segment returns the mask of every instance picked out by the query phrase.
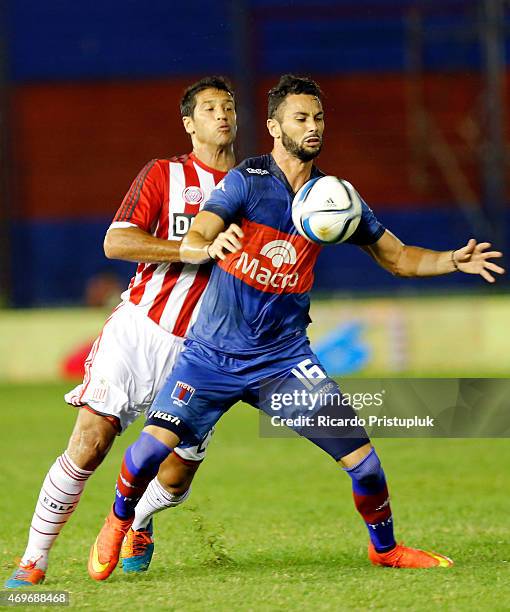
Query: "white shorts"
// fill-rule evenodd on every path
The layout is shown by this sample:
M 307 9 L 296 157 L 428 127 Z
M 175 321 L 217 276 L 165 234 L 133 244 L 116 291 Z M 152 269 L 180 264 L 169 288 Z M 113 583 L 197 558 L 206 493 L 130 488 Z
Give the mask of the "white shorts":
M 64 396 L 67 403 L 76 406 L 88 405 L 95 413 L 118 418 L 122 431 L 150 408 L 159 390 L 166 380 L 183 348 L 183 339 L 165 331 L 130 303 L 124 303 L 115 309 L 105 324 L 101 333 L 95 341 L 85 363 L 85 374 L 83 382 Z M 211 430 L 199 444 L 182 441 L 174 451 L 184 460 L 197 461 L 203 460 L 212 434 Z

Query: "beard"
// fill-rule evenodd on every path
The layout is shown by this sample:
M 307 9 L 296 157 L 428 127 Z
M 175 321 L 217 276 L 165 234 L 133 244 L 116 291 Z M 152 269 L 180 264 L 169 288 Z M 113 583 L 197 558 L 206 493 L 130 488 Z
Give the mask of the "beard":
M 301 144 L 294 140 L 286 133 L 282 130 L 282 144 L 288 153 L 297 158 L 303 162 L 308 162 L 316 158 L 320 154 L 322 147 L 322 139 L 319 145 L 312 149 L 307 149 Z

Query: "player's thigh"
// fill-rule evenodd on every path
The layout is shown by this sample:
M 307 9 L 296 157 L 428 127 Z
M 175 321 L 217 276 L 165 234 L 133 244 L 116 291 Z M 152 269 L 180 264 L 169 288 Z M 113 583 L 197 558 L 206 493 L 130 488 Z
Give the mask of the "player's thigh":
M 283 427 L 289 427 L 326 452 L 336 461 L 356 451 L 368 443 L 369 439 L 364 427 L 360 424 L 358 416 L 342 393 L 336 381 L 329 377 L 319 360 L 309 346 L 304 346 L 297 355 L 282 359 L 280 369 L 276 369 L 250 390 L 257 406 L 269 416 L 276 431 Z
M 150 406 L 182 347 L 182 340 L 164 331 L 130 305 L 124 305 L 114 312 L 105 325 L 101 334 L 97 339 L 86 362 L 86 370 L 78 401 L 87 405 L 98 414 L 117 417 L 122 431 Z

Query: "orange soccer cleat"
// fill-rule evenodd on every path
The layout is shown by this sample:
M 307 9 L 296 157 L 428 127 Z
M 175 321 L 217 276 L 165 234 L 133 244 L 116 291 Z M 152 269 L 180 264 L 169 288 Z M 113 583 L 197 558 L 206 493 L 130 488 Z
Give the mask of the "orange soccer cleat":
M 380 553 L 376 551 L 372 543 L 370 543 L 368 549 L 368 555 L 371 562 L 375 565 L 397 568 L 402 568 L 415 569 L 441 567 L 447 568 L 453 566 L 453 561 L 446 556 L 433 552 L 429 552 L 404 546 L 403 544 L 397 544 L 395 548 L 385 553 Z
M 45 572 L 41 569 L 37 568 L 36 565 L 39 559 L 23 564 L 19 559 L 18 566 L 9 579 L 5 582 L 4 587 L 7 588 L 19 588 L 41 584 L 45 578 Z
M 126 520 L 122 520 L 116 517 L 112 509 L 106 519 L 105 523 L 91 548 L 88 563 L 88 572 L 91 578 L 98 581 L 107 579 L 114 570 L 118 562 L 121 548 L 123 540 L 135 517 Z

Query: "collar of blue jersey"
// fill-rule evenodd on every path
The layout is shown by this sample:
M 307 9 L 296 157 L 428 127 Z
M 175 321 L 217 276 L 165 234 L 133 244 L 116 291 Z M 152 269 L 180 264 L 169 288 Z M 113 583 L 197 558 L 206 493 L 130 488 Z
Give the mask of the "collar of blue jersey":
M 285 186 L 292 196 L 296 195 L 295 194 L 284 173 L 277 164 L 272 155 L 270 153 L 269 157 L 269 169 L 272 174 L 282 181 Z M 313 165 L 311 170 L 310 179 L 326 175 L 314 165 Z

